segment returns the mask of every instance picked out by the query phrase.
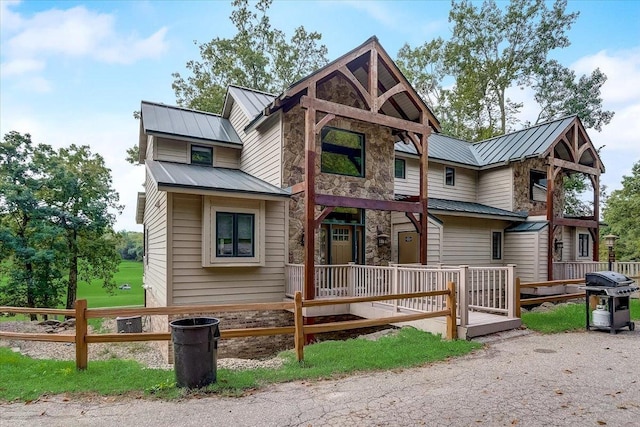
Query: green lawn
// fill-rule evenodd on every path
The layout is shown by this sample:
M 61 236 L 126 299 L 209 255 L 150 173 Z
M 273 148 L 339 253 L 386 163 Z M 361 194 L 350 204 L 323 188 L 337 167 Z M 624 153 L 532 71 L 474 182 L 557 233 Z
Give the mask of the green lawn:
M 36 360 L 14 353 L 9 348 L 0 348 L 0 401 L 22 401 L 35 399 L 46 394 L 68 393 L 75 395 L 86 393 L 96 393 L 104 395 L 130 394 L 136 396 L 144 394 L 167 398 L 206 394 L 237 395 L 274 383 L 302 380 L 335 378 L 358 372 L 407 368 L 463 355 L 481 347 L 479 343 L 464 341 L 445 341 L 434 335 L 412 328 L 402 328 L 397 334 L 382 337 L 376 341 L 361 339 L 322 342 L 305 347 L 305 359 L 303 363 L 298 363 L 292 350 L 279 354 L 286 361 L 282 367 L 275 369 L 253 369 L 238 371 L 219 369 L 216 383 L 197 391 L 188 391 L 175 388 L 174 371 L 147 369 L 135 362 L 115 359 L 107 361 L 89 361 L 87 371 L 77 372 L 73 362 L 50 360 Z
M 560 305 L 553 309 L 547 312 L 532 312 L 522 313 L 522 322 L 527 328 L 544 333 L 555 333 L 576 330 L 584 330 L 586 326 L 585 304 L 570 304 L 568 305 Z M 636 299 L 631 299 L 631 318 L 634 320 L 640 320 L 640 301 Z
M 98 280 L 94 280 L 90 284 L 86 282 L 78 282 L 77 299 L 87 299 L 89 308 L 131 306 L 131 305 L 142 306 L 144 303 L 144 290 L 142 287 L 142 282 L 143 266 L 142 262 L 128 261 L 122 261 L 119 266 L 119 270 L 114 276 L 117 286 L 113 294 L 107 293 Z M 131 290 L 122 290 L 118 287 L 124 284 L 130 284 Z

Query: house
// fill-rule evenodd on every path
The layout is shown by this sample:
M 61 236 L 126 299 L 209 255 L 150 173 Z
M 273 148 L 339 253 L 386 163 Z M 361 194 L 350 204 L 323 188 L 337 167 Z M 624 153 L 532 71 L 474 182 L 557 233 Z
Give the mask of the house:
M 496 265 L 517 264 L 518 274 L 529 280 L 544 280 L 552 276 L 553 260 L 597 257 L 598 222 L 593 218 L 563 218 L 562 177 L 566 171 L 586 173 L 598 189 L 598 176 L 604 169 L 578 117 L 569 117 L 475 144 L 440 134 L 440 124 L 374 37 L 276 96 L 242 87 L 229 86 L 221 115 L 142 101 L 138 160 L 146 167 L 145 191 L 138 198 L 137 221 L 145 226 L 144 280 L 147 306 L 280 301 L 284 297 L 288 267 L 300 264 L 304 298 L 318 297 L 315 266 L 357 264 L 384 266 L 393 263 Z M 277 324 L 290 322 L 290 313 L 276 313 L 262 322 Z M 155 319 L 153 329 L 167 330 L 167 319 Z M 243 319 L 224 319 L 238 328 Z

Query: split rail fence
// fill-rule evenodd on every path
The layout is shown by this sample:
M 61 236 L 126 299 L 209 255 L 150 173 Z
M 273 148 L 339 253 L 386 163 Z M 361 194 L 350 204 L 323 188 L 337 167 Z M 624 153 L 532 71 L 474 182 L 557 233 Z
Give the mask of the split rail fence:
M 22 340 L 75 343 L 76 355 L 76 369 L 85 370 L 88 364 L 88 344 L 145 341 L 171 341 L 171 332 L 153 333 L 155 332 L 88 334 L 88 319 L 122 316 L 175 315 L 253 311 L 290 310 L 294 312 L 294 325 L 282 327 L 263 327 L 221 330 L 221 339 L 293 334 L 297 361 L 303 361 L 304 355 L 305 335 L 311 335 L 320 333 L 369 327 L 445 316 L 447 320 L 447 339 L 457 339 L 456 316 L 456 298 L 455 283 L 449 282 L 445 290 L 362 297 L 356 297 L 314 300 L 303 300 L 301 292 L 296 292 L 293 301 L 289 302 L 188 306 L 141 308 L 102 308 L 88 309 L 86 300 L 77 300 L 74 309 L 23 308 L 17 307 L 0 307 L 0 313 L 36 314 L 57 315 L 76 318 L 75 335 L 23 333 L 0 331 L 0 338 Z M 307 325 L 303 323 L 303 308 L 342 304 L 383 301 L 412 298 L 439 297 L 446 296 L 446 307 L 442 310 L 372 319 L 366 319 Z
M 585 292 L 569 293 L 548 296 L 527 298 L 521 298 L 521 288 L 533 288 L 548 287 L 564 285 L 585 285 L 585 279 L 558 280 L 542 282 L 521 283 L 520 278 L 517 276 L 515 285 L 516 307 L 516 315 L 519 319 L 521 316 L 521 307 L 524 305 L 540 304 L 546 302 L 555 302 L 581 298 L 585 298 Z

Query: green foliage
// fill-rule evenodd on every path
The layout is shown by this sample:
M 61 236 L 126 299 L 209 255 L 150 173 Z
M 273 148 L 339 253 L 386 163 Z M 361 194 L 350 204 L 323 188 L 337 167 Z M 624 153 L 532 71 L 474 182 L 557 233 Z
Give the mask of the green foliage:
M 623 176 L 621 189 L 612 191 L 606 202 L 603 211 L 603 216 L 604 220 L 607 225 L 600 230 L 605 234 L 613 234 L 619 237 L 615 247 L 617 260 L 624 261 L 640 261 L 640 161 L 637 161 L 632 168 L 632 172 L 630 176 Z
M 118 252 L 123 260 L 142 261 L 143 253 L 143 233 L 123 230 L 117 233 L 119 239 L 116 248 Z
M 186 79 L 179 73 L 174 73 L 173 87 L 179 104 L 204 111 L 217 112 L 221 110 L 227 85 L 233 84 L 267 92 L 278 92 L 327 63 L 325 45 L 317 45 L 322 36 L 316 32 L 308 32 L 302 27 L 296 28 L 291 39 L 287 41 L 282 31 L 272 28 L 267 12 L 273 0 L 260 0 L 254 4 L 255 10 L 251 10 L 248 0 L 234 0 L 232 4 L 234 8 L 230 18 L 237 30 L 236 35 L 230 39 L 217 37 L 199 46 L 201 60 L 191 60 L 185 65 L 191 74 Z
M 584 330 L 586 326 L 586 322 L 585 303 L 575 304 L 559 305 L 553 309 L 547 312 L 534 312 L 522 313 L 522 322 L 528 328 L 543 333 L 556 333 L 577 330 Z M 640 301 L 636 300 L 631 300 L 631 319 L 640 320 Z
M 480 5 L 464 0 L 452 3 L 449 20 L 452 25 L 452 37 L 446 41 L 437 39 L 415 49 L 405 44 L 398 54 L 398 65 L 425 100 L 436 112 L 446 133 L 466 140 L 477 141 L 503 134 L 515 126 L 522 105 L 515 103 L 506 96 L 506 89 L 517 86 L 531 86 L 535 91 L 535 98 L 541 109 L 538 122 L 578 113 L 586 127 L 599 130 L 611 120 L 612 112 L 602 110 L 600 90 L 607 77 L 597 69 L 589 76 L 582 76 L 577 80 L 574 72 L 547 58 L 552 50 L 570 46 L 567 34 L 579 13 L 566 13 L 566 0 L 557 0 L 550 5 L 542 0 L 513 0 L 504 6 L 492 0 L 486 0 Z
M 141 262 L 127 261 L 121 261 L 117 271 L 114 275 L 115 288 L 108 290 L 102 287 L 99 279 L 95 279 L 88 281 L 79 281 L 78 285 L 77 296 L 78 299 L 87 299 L 88 307 L 92 308 L 107 307 L 140 306 L 144 305 L 144 290 L 142 286 L 143 265 Z M 131 289 L 119 289 L 123 284 L 128 284 Z
M 357 372 L 413 367 L 466 354 L 481 347 L 481 344 L 465 341 L 444 341 L 439 337 L 411 328 L 402 328 L 396 335 L 381 338 L 376 341 L 357 339 L 345 341 L 328 341 L 305 347 L 305 360 L 302 364 L 296 361 L 293 351 L 286 351 L 279 355 L 286 360 L 282 367 L 275 369 L 260 368 L 240 371 L 224 369 L 217 370 L 217 382 L 201 390 L 189 391 L 176 390 L 173 371 L 146 369 L 134 362 L 116 360 L 104 361 L 90 361 L 86 372 L 76 372 L 72 362 L 34 360 L 16 354 L 5 348 L 0 348 L 0 374 L 6 387 L 0 389 L 0 400 L 10 401 L 35 399 L 43 394 L 94 392 L 107 395 L 138 392 L 142 390 L 157 397 L 174 398 L 187 394 L 198 395 L 209 393 L 237 396 L 248 390 L 274 383 L 297 380 L 333 378 Z M 59 381 L 62 374 L 65 381 Z
M 0 193 L 4 195 L 0 200 L 0 234 L 2 238 L 0 248 L 6 261 L 2 265 L 6 279 L 0 293 L 0 298 L 13 305 L 54 307 L 58 304 L 66 282 L 67 308 L 72 307 L 79 278 L 91 279 L 100 278 L 106 288 L 114 285 L 112 278 L 120 259 L 115 249 L 117 239 L 112 230 L 116 212 L 123 208 L 117 204 L 118 195 L 112 188 L 111 174 L 100 155 L 92 154 L 88 146 L 71 145 L 56 151 L 45 145 L 34 146 L 29 135 L 12 132 L 4 136 L 0 151 Z

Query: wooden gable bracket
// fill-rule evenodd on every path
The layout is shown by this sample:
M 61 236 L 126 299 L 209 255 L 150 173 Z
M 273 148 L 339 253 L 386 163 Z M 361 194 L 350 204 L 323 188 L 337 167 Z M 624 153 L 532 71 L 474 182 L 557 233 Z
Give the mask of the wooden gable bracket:
M 423 153 L 423 148 L 419 138 L 418 137 L 415 133 L 411 132 L 407 132 L 406 134 L 416 149 L 417 153 L 420 155 L 424 154 Z
M 362 85 L 353 74 L 347 67 L 348 66 L 344 65 L 336 71 L 340 72 L 347 80 L 349 80 L 356 90 L 360 95 L 365 103 L 368 109 L 372 109 L 372 97 L 366 89 Z
M 334 114 L 326 114 L 320 121 L 316 123 L 314 127 L 314 131 L 316 135 L 320 134 L 321 131 L 323 127 L 336 117 Z
M 422 232 L 421 225 L 421 221 L 416 218 L 413 212 L 405 212 L 405 216 L 411 221 L 415 228 L 418 233 L 421 234 Z
M 334 206 L 328 206 L 323 209 L 323 210 L 319 216 L 315 219 L 315 228 L 319 228 L 322 222 L 335 208 Z

